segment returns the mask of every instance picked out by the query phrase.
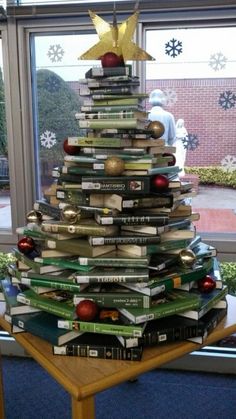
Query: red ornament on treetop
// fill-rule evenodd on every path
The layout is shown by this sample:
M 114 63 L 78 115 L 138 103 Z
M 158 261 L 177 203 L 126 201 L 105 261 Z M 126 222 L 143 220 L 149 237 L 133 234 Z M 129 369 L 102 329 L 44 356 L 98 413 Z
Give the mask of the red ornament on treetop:
M 80 147 L 74 146 L 68 144 L 68 139 L 65 139 L 63 144 L 63 148 L 65 152 L 66 153 L 70 155 L 76 155 L 80 153 Z
M 124 65 L 123 57 L 121 56 L 119 56 L 112 52 L 107 52 L 101 57 L 101 61 L 102 67 L 119 67 Z
M 34 240 L 30 237 L 23 237 L 23 238 L 19 240 L 17 246 L 20 252 L 27 255 L 28 254 L 30 254 L 34 249 L 35 251 L 35 244 Z
M 160 192 L 162 192 L 168 189 L 169 184 L 169 180 L 166 175 L 159 174 L 154 176 L 153 177 L 151 181 L 153 191 Z

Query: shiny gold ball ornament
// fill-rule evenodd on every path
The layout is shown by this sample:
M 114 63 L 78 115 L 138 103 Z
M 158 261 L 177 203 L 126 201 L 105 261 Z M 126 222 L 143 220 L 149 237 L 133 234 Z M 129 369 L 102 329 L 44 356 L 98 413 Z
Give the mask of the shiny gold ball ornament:
M 112 157 L 108 157 L 104 165 L 105 174 L 109 176 L 120 176 L 123 172 L 125 168 L 125 164 L 123 160 L 121 158 L 114 156 L 110 156 Z
M 194 252 L 190 249 L 189 249 L 185 248 L 187 249 L 182 249 L 179 254 L 180 263 L 184 266 L 189 268 L 193 266 L 196 261 L 196 256 Z
M 77 208 L 76 206 L 70 205 L 66 205 L 61 211 L 61 217 L 62 221 L 64 221 L 70 224 L 75 224 L 80 220 L 81 216 L 81 209 Z
M 165 128 L 163 124 L 159 121 L 153 121 L 149 123 L 147 127 L 147 130 L 152 131 L 152 132 L 151 136 L 155 139 L 157 139 L 161 137 L 164 133 L 165 132 Z
M 32 210 L 28 212 L 26 216 L 27 223 L 41 224 L 43 215 L 41 211 L 36 210 Z

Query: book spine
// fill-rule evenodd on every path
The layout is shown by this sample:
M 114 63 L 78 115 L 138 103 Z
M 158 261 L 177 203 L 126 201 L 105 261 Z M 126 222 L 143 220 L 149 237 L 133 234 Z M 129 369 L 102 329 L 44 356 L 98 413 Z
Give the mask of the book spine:
M 34 203 L 34 209 L 40 211 L 44 214 L 54 218 L 54 219 L 59 220 L 61 216 L 59 208 L 52 206 L 49 204 L 45 202 L 41 201 L 38 201 Z
M 152 208 L 160 208 L 164 207 L 171 208 L 173 204 L 173 197 L 171 196 L 167 197 L 165 196 L 161 196 L 157 198 L 153 197 L 146 197 L 133 199 L 129 199 L 123 198 L 122 205 L 123 209 L 130 208 L 141 208 L 145 209 Z
M 132 140 L 127 139 L 113 138 L 93 137 L 69 137 L 68 140 L 68 144 L 70 145 L 82 147 L 110 147 L 119 148 L 125 146 L 129 147 L 132 146 Z
M 77 283 L 123 283 L 136 282 L 134 283 L 141 282 L 147 282 L 149 279 L 149 274 L 148 270 L 141 271 L 134 269 L 124 269 L 121 273 L 117 271 L 109 272 L 103 271 L 97 272 L 93 275 L 93 270 L 90 274 L 89 272 L 84 275 L 76 274 L 76 273 L 71 276 L 75 279 Z M 130 270 L 134 272 L 125 272 Z
M 117 293 L 112 294 L 112 293 L 107 294 L 99 293 L 96 294 L 87 292 L 89 293 L 83 294 L 75 294 L 73 298 L 73 302 L 75 306 L 80 303 L 81 300 L 89 299 L 95 302 L 98 306 L 103 307 L 107 307 L 118 308 L 122 307 L 137 308 L 150 308 L 151 304 L 151 300 L 150 297 L 144 295 L 132 293 L 127 293 L 123 294 Z
M 144 245 L 152 243 L 159 243 L 160 241 L 160 237 L 158 236 L 132 236 L 108 237 L 92 236 L 90 237 L 89 238 L 89 242 L 91 246 L 98 246 L 106 244 L 137 244 Z
M 158 225 L 158 224 L 162 226 L 168 223 L 168 217 L 162 216 L 144 216 L 146 215 L 140 216 L 136 215 L 126 216 L 104 217 L 99 214 L 98 213 L 95 217 L 95 218 L 98 223 L 102 225 L 150 225 L 155 224 L 153 225 Z
M 89 203 L 89 198 L 82 193 L 82 191 L 68 190 L 58 189 L 56 193 L 57 200 L 58 199 L 63 201 L 67 201 L 67 203 L 82 205 L 88 205 Z
M 53 346 L 53 354 L 56 355 L 77 356 L 79 357 L 96 358 L 105 359 L 133 361 L 140 361 L 142 356 L 142 348 L 139 347 L 135 348 L 125 348 L 109 346 L 105 346 L 103 347 L 94 345 L 78 344 L 68 343 L 67 345 L 59 346 Z
M 131 118 L 126 118 L 120 119 L 104 119 L 100 120 L 96 119 L 79 120 L 78 123 L 80 128 L 100 129 L 104 129 L 109 128 L 112 126 L 113 128 L 124 129 L 131 129 L 138 128 L 140 125 L 141 121 Z
M 21 277 L 20 282 L 22 284 L 32 287 L 36 286 L 39 287 L 46 287 L 51 288 L 60 289 L 72 292 L 80 292 L 81 289 L 80 284 L 73 283 L 68 281 L 68 282 L 57 281 L 41 279 L 29 278 L 25 277 Z
M 132 111 L 109 112 L 104 112 L 98 111 L 100 112 L 92 113 L 87 113 L 89 112 L 83 113 L 78 113 L 75 115 L 76 119 L 81 120 L 99 119 L 103 120 L 104 119 L 109 119 L 107 120 L 114 119 L 125 119 L 129 118 L 133 119 L 136 118 L 136 113 Z
M 206 339 L 208 336 L 215 328 L 226 315 L 227 313 L 227 308 L 223 308 L 218 310 L 216 308 L 214 317 L 206 324 L 205 323 L 200 321 L 199 324 L 196 336 L 189 336 L 187 339 L 190 341 L 202 344 Z
M 82 177 L 82 190 L 86 190 L 92 192 L 93 191 L 105 193 L 115 192 L 119 192 L 125 194 L 131 194 L 129 193 L 135 194 L 146 193 L 146 194 L 150 192 L 150 178 L 147 176 L 138 176 L 136 177 L 128 177 L 124 178 L 120 177 L 104 177 L 90 178 Z
M 107 234 L 113 234 L 117 231 L 117 227 L 97 225 L 99 226 L 93 225 L 77 224 L 60 224 L 52 223 L 54 224 L 47 223 L 43 223 L 41 227 L 43 232 L 58 233 L 68 233 L 72 235 L 74 234 L 85 235 L 90 235 L 94 234 L 96 236 L 102 234 L 106 235 Z
M 102 334 L 115 335 L 133 337 L 142 337 L 142 326 L 130 325 L 119 325 L 114 323 L 108 324 L 110 323 L 101 323 L 85 322 L 77 320 L 58 320 L 58 328 L 70 330 L 78 330 L 81 332 L 100 333 Z
M 123 66 L 121 67 L 94 67 L 89 70 L 85 73 L 85 79 L 90 78 L 114 76 L 120 76 L 127 75 L 125 76 L 131 75 L 131 67 L 129 66 Z
M 115 105 L 109 106 L 99 105 L 97 105 L 92 106 L 81 106 L 81 112 L 110 112 L 110 113 L 127 111 L 138 111 L 139 109 L 139 105 Z
M 117 257 L 111 258 L 101 258 L 103 257 L 96 258 L 78 257 L 78 263 L 82 266 L 98 266 L 115 267 L 119 267 L 140 268 L 145 268 L 147 267 L 149 262 L 149 258 L 133 258 L 128 259 L 116 258 Z

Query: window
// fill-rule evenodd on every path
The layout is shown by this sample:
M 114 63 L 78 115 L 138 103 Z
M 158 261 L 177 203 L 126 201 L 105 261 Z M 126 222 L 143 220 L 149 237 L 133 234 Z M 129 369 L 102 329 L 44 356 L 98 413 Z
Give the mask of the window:
M 226 233 L 235 237 L 236 233 L 236 216 L 235 212 L 236 192 L 235 188 L 236 178 L 236 145 L 235 141 L 236 121 L 235 117 L 236 109 L 236 54 L 230 45 L 236 34 L 236 27 L 231 27 L 188 27 L 176 29 L 151 29 L 146 31 L 146 49 L 157 60 L 146 64 L 146 90 L 150 92 L 155 89 L 160 89 L 164 92 L 166 100 L 166 109 L 174 115 L 176 121 L 183 119 L 187 132 L 181 140 L 176 142 L 177 156 L 179 144 L 181 148 L 181 155 L 186 152 L 184 179 L 193 181 L 196 191 L 196 196 L 192 200 L 193 211 L 200 213 L 200 220 L 195 223 L 199 233 L 220 235 Z M 206 179 L 206 184 L 198 184 L 199 176 Z

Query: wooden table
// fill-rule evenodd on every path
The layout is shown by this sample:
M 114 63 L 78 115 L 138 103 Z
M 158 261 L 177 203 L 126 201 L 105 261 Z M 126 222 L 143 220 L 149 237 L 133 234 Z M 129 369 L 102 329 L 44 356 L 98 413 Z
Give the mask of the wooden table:
M 202 346 L 191 342 L 175 343 L 171 344 L 146 348 L 143 355 L 142 361 L 118 361 L 76 357 L 56 356 L 52 354 L 51 344 L 43 340 L 25 332 L 13 335 L 17 342 L 71 395 L 72 405 L 72 419 L 95 419 L 95 408 L 94 397 L 97 393 L 116 385 L 136 377 L 143 373 L 162 366 L 166 363 L 175 360 L 200 348 Z M 229 307 L 227 316 L 225 318 L 210 335 L 203 346 L 211 344 L 219 340 L 236 332 L 236 297 L 228 296 L 227 297 Z M 0 315 L 0 326 L 10 333 L 10 326 Z

